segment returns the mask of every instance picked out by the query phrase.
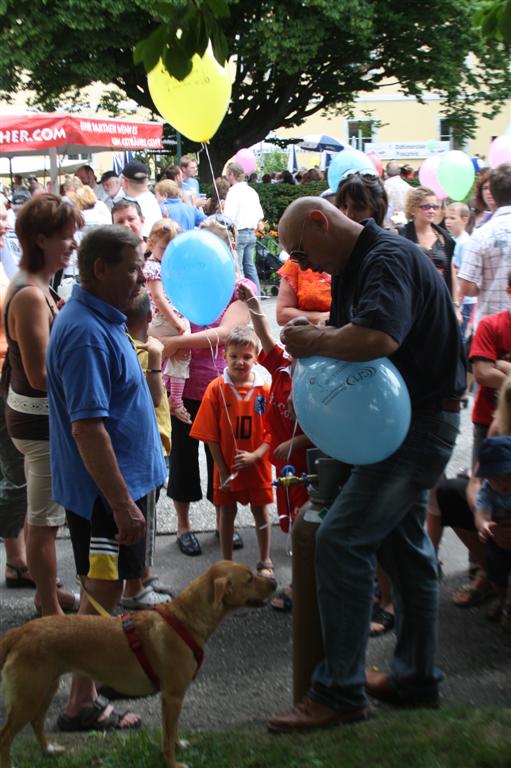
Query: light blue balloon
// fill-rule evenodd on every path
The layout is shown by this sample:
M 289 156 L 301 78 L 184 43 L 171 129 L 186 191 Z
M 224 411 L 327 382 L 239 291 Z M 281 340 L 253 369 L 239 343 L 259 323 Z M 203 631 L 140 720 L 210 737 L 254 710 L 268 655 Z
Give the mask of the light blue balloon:
M 402 376 L 392 362 L 385 357 L 365 362 L 348 362 L 324 357 L 314 356 L 297 360 L 293 375 L 292 397 L 297 418 L 302 430 L 318 448 L 331 457 L 350 464 L 359 465 L 376 463 L 389 457 L 400 447 L 408 432 L 411 418 L 411 405 L 408 391 Z
M 378 176 L 375 167 L 370 158 L 361 151 L 351 148 L 345 148 L 335 155 L 328 168 L 328 180 L 329 188 L 336 192 L 340 183 L 343 179 L 344 175 L 351 171 L 353 172 L 362 171 L 371 171 L 373 175 Z
M 177 309 L 191 322 L 198 325 L 208 325 L 214 322 L 226 308 L 233 293 L 235 282 L 235 268 L 232 256 L 228 248 L 218 236 L 205 230 L 192 230 L 178 235 L 167 247 L 162 260 L 161 277 L 164 291 Z

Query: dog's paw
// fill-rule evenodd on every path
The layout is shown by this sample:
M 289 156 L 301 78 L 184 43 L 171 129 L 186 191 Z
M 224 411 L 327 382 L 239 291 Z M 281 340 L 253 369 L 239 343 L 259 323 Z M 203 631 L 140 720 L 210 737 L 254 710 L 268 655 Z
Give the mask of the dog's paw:
M 183 739 L 177 739 L 176 744 L 176 749 L 185 750 L 189 748 L 190 744 L 189 740 Z
M 61 754 L 66 751 L 66 747 L 58 744 L 53 744 L 49 743 L 43 753 L 49 756 L 53 756 Z

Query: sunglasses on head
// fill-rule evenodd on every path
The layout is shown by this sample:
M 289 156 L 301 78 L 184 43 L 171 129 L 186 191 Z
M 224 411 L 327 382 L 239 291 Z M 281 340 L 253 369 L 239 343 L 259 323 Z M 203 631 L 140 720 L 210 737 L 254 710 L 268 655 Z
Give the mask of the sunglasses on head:
M 349 169 L 343 173 L 340 180 L 341 183 L 349 178 L 353 176 L 368 177 L 373 177 L 373 178 L 378 176 L 376 170 L 367 169 L 357 170 L 353 169 Z

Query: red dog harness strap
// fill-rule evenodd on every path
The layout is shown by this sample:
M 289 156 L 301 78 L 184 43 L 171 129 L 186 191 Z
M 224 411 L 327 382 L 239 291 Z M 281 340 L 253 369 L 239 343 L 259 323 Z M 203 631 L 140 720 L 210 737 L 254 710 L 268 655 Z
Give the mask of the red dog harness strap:
M 154 610 L 166 621 L 190 648 L 197 662 L 197 669 L 194 676 L 195 678 L 202 664 L 204 655 L 203 650 L 190 634 L 184 625 L 175 617 L 170 614 L 159 606 L 154 606 Z
M 122 616 L 122 626 L 127 638 L 130 647 L 144 671 L 159 692 L 161 687 L 159 679 L 144 651 L 141 643 L 139 639 L 133 619 L 132 614 L 129 613 Z M 194 680 L 203 661 L 204 654 L 202 649 L 179 620 L 157 606 L 152 607 L 167 624 L 171 626 L 174 630 L 183 640 L 188 646 L 192 652 L 197 662 L 197 669 L 194 676 Z
M 130 648 L 135 655 L 139 663 L 148 677 L 155 686 L 158 691 L 160 690 L 160 682 L 141 645 L 133 620 L 132 615 L 128 613 L 122 616 L 122 626 L 127 638 Z

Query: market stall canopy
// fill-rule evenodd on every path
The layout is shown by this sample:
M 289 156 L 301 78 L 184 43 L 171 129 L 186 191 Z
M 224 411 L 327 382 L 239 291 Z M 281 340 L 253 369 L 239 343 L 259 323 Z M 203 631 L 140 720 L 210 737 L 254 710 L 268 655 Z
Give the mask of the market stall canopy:
M 39 155 L 47 154 L 50 149 L 57 149 L 60 154 L 75 154 L 83 152 L 84 146 L 90 153 L 109 149 L 113 151 L 163 149 L 162 139 L 163 124 L 155 122 L 138 122 L 112 118 L 90 117 L 74 114 L 56 113 L 28 113 L 0 115 L 0 155 L 11 157 L 30 154 Z

